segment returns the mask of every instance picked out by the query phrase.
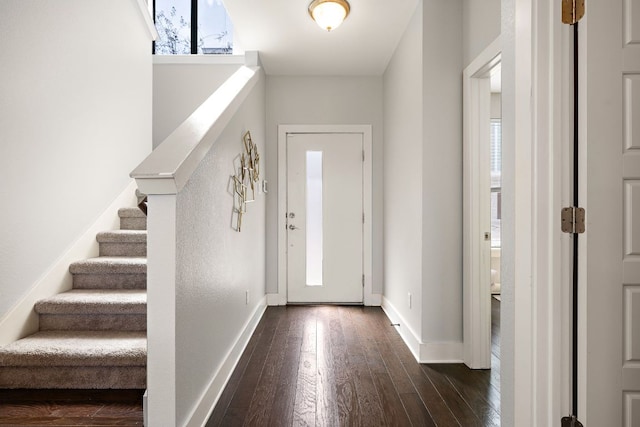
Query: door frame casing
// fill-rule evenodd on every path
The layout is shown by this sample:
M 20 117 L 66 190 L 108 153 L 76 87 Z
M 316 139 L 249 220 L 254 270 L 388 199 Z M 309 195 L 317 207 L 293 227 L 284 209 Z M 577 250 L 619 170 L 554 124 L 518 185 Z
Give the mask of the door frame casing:
M 277 302 L 270 298 L 270 305 L 287 305 L 287 239 L 286 226 L 287 200 L 287 134 L 362 134 L 364 155 L 363 166 L 363 211 L 365 218 L 363 226 L 363 272 L 364 276 L 363 299 L 364 306 L 380 305 L 380 295 L 373 295 L 372 282 L 372 125 L 299 125 L 278 125 L 278 192 L 277 196 L 278 210 L 278 258 L 277 281 L 278 285 Z
M 491 310 L 489 286 L 490 278 L 490 248 L 483 248 L 491 243 L 484 240 L 483 233 L 490 232 L 489 165 L 489 154 L 490 144 L 489 125 L 491 116 L 490 107 L 490 88 L 489 73 L 501 60 L 501 38 L 497 38 L 463 71 L 463 154 L 463 308 L 463 359 L 466 365 L 473 369 L 491 369 Z

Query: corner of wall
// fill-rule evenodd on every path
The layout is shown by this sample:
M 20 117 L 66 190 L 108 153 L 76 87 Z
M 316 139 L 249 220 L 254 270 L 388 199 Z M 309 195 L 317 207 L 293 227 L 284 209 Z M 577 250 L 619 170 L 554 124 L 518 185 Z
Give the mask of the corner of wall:
M 454 341 L 448 342 L 423 342 L 406 321 L 401 314 L 388 299 L 382 296 L 382 309 L 390 320 L 411 352 L 419 363 L 462 363 L 463 349 L 463 343 Z

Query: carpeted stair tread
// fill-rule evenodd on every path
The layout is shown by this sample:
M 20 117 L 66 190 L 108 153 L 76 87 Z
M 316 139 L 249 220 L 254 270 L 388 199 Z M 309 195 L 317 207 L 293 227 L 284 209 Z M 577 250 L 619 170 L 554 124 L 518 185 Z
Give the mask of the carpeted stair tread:
M 136 230 L 119 230 L 103 232 L 97 234 L 96 239 L 99 244 L 99 253 L 101 257 L 129 256 L 132 257 L 145 257 L 147 252 L 147 234 L 146 230 Z
M 68 367 L 72 366 L 87 367 L 128 366 L 146 366 L 146 332 L 102 331 L 42 331 L 0 348 L 0 366 L 7 367 L 25 367 L 29 366 L 48 367 Z
M 69 270 L 72 274 L 137 274 L 146 273 L 147 261 L 145 257 L 108 257 L 97 257 L 75 262 L 70 265 Z
M 121 218 L 146 218 L 146 215 L 137 207 L 128 207 L 124 208 L 120 208 L 118 211 L 118 216 Z
M 97 234 L 96 239 L 99 243 L 146 243 L 147 239 L 147 230 L 114 230 L 112 231 L 101 232 Z
M 146 314 L 146 291 L 142 290 L 71 290 L 37 302 L 35 306 L 35 311 L 39 314 L 112 314 L 116 315 L 123 314 Z
M 120 229 L 135 230 L 146 230 L 147 226 L 147 219 L 145 214 L 138 208 L 123 208 L 119 210 L 120 224 Z

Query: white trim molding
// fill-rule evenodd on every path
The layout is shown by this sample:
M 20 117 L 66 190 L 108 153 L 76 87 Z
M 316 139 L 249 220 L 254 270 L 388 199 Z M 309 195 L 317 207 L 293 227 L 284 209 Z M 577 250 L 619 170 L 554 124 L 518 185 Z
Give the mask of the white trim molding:
M 287 134 L 300 133 L 354 133 L 363 135 L 364 162 L 363 169 L 363 209 L 365 217 L 365 222 L 363 226 L 363 246 L 364 250 L 363 269 L 364 279 L 363 304 L 369 306 L 376 306 L 381 304 L 380 296 L 374 296 L 372 286 L 373 281 L 372 272 L 372 179 L 372 125 L 278 125 L 278 132 L 278 228 L 278 258 L 277 281 L 278 285 L 279 305 L 284 305 L 287 301 L 287 289 L 286 232 L 285 228 L 286 198 L 287 191 L 286 184 L 286 146 Z
M 174 131 L 139 165 L 131 173 L 131 177 L 136 179 L 140 191 L 146 194 L 176 194 L 182 189 L 217 139 L 224 130 L 262 75 L 260 67 L 250 67 L 242 66 L 226 81 Z
M 490 242 L 484 238 L 484 232 L 491 232 L 490 213 L 489 129 L 491 115 L 490 72 L 500 62 L 501 42 L 499 36 L 463 71 L 463 105 L 464 111 L 463 134 L 464 172 L 463 190 L 463 321 L 464 363 L 472 369 L 491 369 L 491 337 L 490 272 Z
M 149 0 L 149 4 L 144 0 L 135 0 L 135 2 L 143 20 L 146 27 L 152 40 L 156 40 L 159 36 L 154 23 L 152 5 L 153 5 L 152 0 Z
M 399 312 L 388 299 L 382 296 L 382 308 L 392 324 L 396 325 L 396 329 L 415 358 L 418 363 L 462 363 L 463 346 L 463 342 L 423 342 L 418 334 L 412 329 Z
M 177 64 L 200 65 L 239 65 L 237 66 L 247 65 L 246 62 L 245 55 L 207 55 L 203 54 L 193 55 L 161 55 L 157 54 L 153 56 L 153 64 Z
M 279 306 L 286 305 L 287 303 L 286 298 L 283 299 L 281 295 L 276 293 L 277 294 L 269 293 L 271 294 L 267 294 L 267 305 L 270 306 Z

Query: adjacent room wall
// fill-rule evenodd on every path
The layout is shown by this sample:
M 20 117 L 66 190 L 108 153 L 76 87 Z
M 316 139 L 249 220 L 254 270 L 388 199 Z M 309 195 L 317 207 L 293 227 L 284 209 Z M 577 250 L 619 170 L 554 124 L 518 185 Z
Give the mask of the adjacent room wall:
M 463 39 L 463 64 L 465 68 L 475 58 L 494 40 L 501 34 L 501 0 L 463 0 L 463 19 L 462 23 Z
M 171 133 L 229 77 L 243 64 L 219 64 L 203 63 L 199 64 L 179 63 L 154 63 L 153 68 L 153 149 L 157 146 Z
M 392 304 L 393 309 L 402 319 L 392 319 L 400 324 L 400 333 L 409 332 L 419 342 L 421 333 L 422 313 L 422 237 L 423 133 L 423 39 L 423 6 L 420 2 L 384 74 L 384 276 L 384 305 Z M 409 294 L 412 294 L 412 304 L 409 308 Z
M 382 77 L 307 77 L 267 76 L 267 142 L 266 159 L 268 170 L 269 193 L 267 197 L 267 293 L 278 293 L 277 272 L 277 229 L 278 199 L 277 164 L 277 126 L 283 124 L 372 124 L 373 140 L 373 277 L 372 289 L 374 294 L 382 294 L 382 145 L 383 134 Z
M 151 101 L 152 89 L 151 36 L 136 1 L 32 0 L 5 0 L 0 3 L 0 51 L 3 57 L 0 72 L 0 168 L 2 172 L 0 225 L 0 319 L 16 304 L 89 227 L 130 182 L 129 173 L 151 150 Z

